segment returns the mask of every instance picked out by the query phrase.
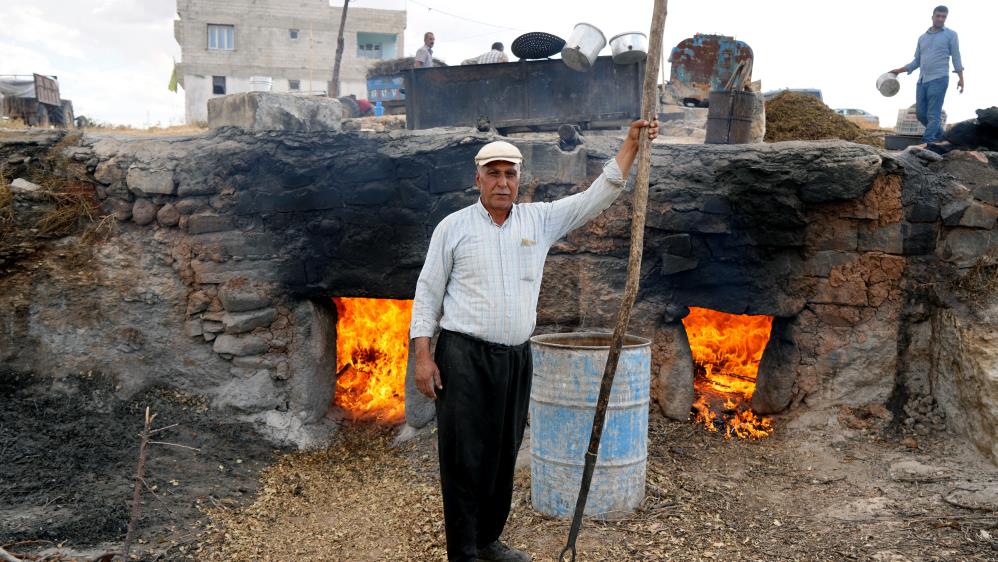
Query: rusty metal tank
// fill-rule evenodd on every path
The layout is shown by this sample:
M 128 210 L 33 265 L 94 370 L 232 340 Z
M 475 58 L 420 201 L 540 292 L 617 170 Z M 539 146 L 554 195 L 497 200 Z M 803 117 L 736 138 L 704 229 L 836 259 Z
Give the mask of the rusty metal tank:
M 677 104 L 691 106 L 706 106 L 711 90 L 723 90 L 739 63 L 744 63 L 749 70 L 744 83 L 752 82 L 751 73 L 753 58 L 753 51 L 745 42 L 735 40 L 732 36 L 696 34 L 694 37 L 685 39 L 672 49 L 669 59 L 671 66 L 670 83 L 664 88 Z

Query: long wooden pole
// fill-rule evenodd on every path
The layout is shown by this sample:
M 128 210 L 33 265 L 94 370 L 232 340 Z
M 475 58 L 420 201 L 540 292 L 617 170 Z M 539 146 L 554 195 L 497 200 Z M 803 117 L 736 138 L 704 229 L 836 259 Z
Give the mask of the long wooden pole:
M 590 443 L 586 454 L 581 486 L 567 543 L 559 556 L 559 560 L 564 560 L 566 555 L 571 553 L 571 560 L 575 561 L 576 551 L 575 544 L 579 531 L 596 461 L 608 403 L 622 345 L 639 285 L 651 163 L 651 139 L 642 133 L 639 140 L 638 165 L 632 204 L 631 244 L 629 253 L 626 285 L 613 334 L 595 411 Z M 641 118 L 652 121 L 656 118 L 658 109 L 658 91 L 657 82 L 662 50 L 662 38 L 667 11 L 667 0 L 655 0 L 644 77 L 641 110 Z
M 340 97 L 340 71 L 342 58 L 344 47 L 344 34 L 345 24 L 347 17 L 347 13 L 350 0 L 344 0 L 344 4 L 341 14 L 341 19 L 337 39 L 337 44 L 334 63 L 332 79 L 330 86 L 329 97 Z

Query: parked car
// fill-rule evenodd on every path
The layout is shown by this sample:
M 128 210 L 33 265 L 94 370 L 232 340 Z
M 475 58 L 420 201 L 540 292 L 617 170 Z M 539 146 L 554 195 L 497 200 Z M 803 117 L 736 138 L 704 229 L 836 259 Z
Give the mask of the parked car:
M 834 111 L 848 120 L 853 122 L 865 128 L 880 128 L 879 117 L 878 117 L 860 109 L 848 108 L 839 108 Z

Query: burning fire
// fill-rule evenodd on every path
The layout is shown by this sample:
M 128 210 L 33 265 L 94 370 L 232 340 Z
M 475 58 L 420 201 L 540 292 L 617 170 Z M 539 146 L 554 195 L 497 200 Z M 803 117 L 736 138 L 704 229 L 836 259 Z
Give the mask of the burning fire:
M 773 431 L 771 419 L 757 417 L 749 408 L 748 403 L 754 391 L 760 361 L 771 332 L 772 316 L 733 315 L 697 307 L 690 307 L 690 313 L 683 321 L 697 368 L 694 385 L 699 397 L 693 405 L 695 412 L 694 422 L 702 423 L 711 431 L 718 432 L 720 425 L 724 427 L 726 438 L 763 438 Z
M 355 419 L 370 419 L 389 422 L 400 421 L 404 416 L 404 392 L 409 340 L 408 335 L 413 301 L 401 300 L 333 297 L 338 312 L 337 331 L 337 354 L 335 403 Z

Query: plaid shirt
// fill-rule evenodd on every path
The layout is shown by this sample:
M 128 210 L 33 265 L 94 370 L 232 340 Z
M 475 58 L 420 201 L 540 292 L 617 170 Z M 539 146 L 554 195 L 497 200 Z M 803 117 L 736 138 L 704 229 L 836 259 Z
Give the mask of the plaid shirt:
M 585 191 L 553 202 L 514 204 L 506 221 L 501 225 L 495 224 L 481 200 L 444 218 L 434 230 L 425 262 L 417 283 L 409 337 L 430 337 L 440 328 L 469 335 L 486 341 L 507 345 L 517 345 L 526 341 L 535 329 L 537 304 L 544 265 L 549 248 L 565 234 L 591 220 L 608 207 L 623 190 L 626 183 L 614 158 L 604 166 L 604 173 Z
M 508 62 L 508 58 L 504 52 L 494 49 L 479 56 L 462 61 L 461 65 L 481 64 L 504 63 Z

